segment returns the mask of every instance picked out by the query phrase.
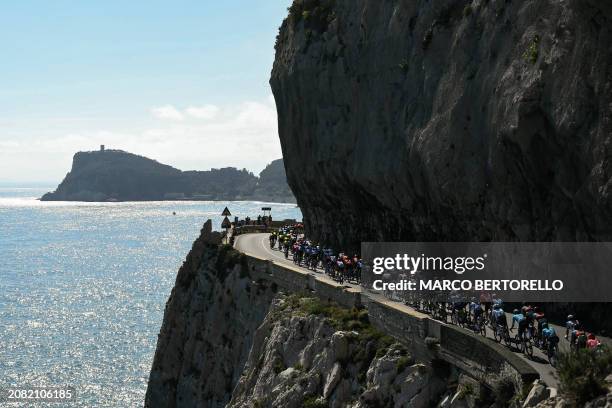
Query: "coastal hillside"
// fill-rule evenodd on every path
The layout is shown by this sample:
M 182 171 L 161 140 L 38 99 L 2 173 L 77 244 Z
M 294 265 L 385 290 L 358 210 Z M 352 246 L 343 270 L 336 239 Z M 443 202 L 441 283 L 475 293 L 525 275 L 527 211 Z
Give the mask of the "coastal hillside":
M 388 407 L 433 407 L 443 400 L 465 400 L 460 384 L 468 380 L 441 362 L 417 362 L 406 345 L 376 329 L 370 322 L 366 310 L 349 309 L 307 293 L 288 293 L 276 284 L 257 275 L 250 267 L 248 258 L 225 244 L 220 246 L 221 234 L 211 231 L 212 224 L 208 221 L 177 275 L 174 288 L 167 303 L 146 393 L 145 407 L 241 407 L 245 408 Z
M 182 199 L 201 200 L 255 200 L 285 202 L 295 202 L 286 180 L 282 158 L 274 161 L 257 177 L 245 169 L 240 170 L 230 167 L 205 171 L 182 171 L 148 158 L 118 150 L 101 150 L 89 152 L 79 152 L 74 155 L 72 169 L 54 192 L 46 194 L 40 199 L 46 201 L 137 201 Z
M 612 212 L 612 10 L 610 2 L 586 1 L 420 0 L 415 1 L 329 0 L 295 0 L 281 28 L 276 45 L 276 57 L 270 81 L 277 106 L 280 138 L 290 186 L 295 194 L 311 236 L 343 247 L 365 241 L 431 240 L 436 241 L 610 241 Z
M 612 56 L 610 52 L 612 8 L 609 3 L 596 1 L 416 0 L 294 0 L 277 38 L 276 57 L 270 81 L 277 106 L 279 130 L 288 181 L 302 211 L 308 237 L 348 250 L 363 241 L 607 241 L 611 239 L 612 199 Z M 544 392 L 544 386 L 504 381 L 484 391 L 457 372 L 476 365 L 457 360 L 455 368 L 441 367 L 433 357 L 415 361 L 416 343 L 400 344 L 367 324 L 371 310 L 337 310 L 336 306 L 311 300 L 313 295 L 325 300 L 325 293 L 286 293 L 254 270 L 246 258 L 224 246 L 203 245 L 207 234 L 203 232 L 178 274 L 176 285 L 168 302 L 147 390 L 146 407 L 381 407 L 582 406 Z M 584 304 L 592 316 L 609 316 L 609 304 Z M 411 335 L 411 329 L 389 318 L 388 323 Z M 436 338 L 429 338 L 428 347 L 437 351 Z M 472 355 L 488 355 L 481 349 L 469 349 Z M 551 316 L 565 312 L 561 303 Z M 466 345 L 459 339 L 454 340 L 458 350 Z M 504 375 L 503 369 L 490 374 Z

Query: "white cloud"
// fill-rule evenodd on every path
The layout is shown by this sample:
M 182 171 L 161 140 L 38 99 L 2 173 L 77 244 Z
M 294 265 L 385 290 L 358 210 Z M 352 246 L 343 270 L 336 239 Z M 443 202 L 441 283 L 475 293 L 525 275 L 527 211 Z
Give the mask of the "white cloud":
M 179 121 L 184 119 L 184 115 L 177 109 L 171 105 L 166 105 L 160 107 L 152 108 L 151 113 L 156 117 L 160 119 L 178 120 Z
M 0 179 L 38 180 L 51 178 L 58 181 L 69 171 L 73 154 L 78 151 L 98 149 L 100 144 L 105 144 L 108 149 L 120 149 L 148 157 L 184 170 L 202 170 L 230 166 L 246 168 L 258 174 L 269 162 L 282 156 L 277 129 L 276 109 L 273 100 L 267 98 L 259 101 L 246 101 L 217 107 L 215 115 L 204 120 L 170 106 L 180 115 L 169 115 L 185 119 L 154 122 L 154 127 L 145 123 L 126 125 L 119 129 L 91 128 L 76 128 L 65 132 L 20 139 L 0 134 Z M 163 112 L 167 119 L 169 109 Z M 106 126 L 102 123 L 96 126 Z
M 192 106 L 187 108 L 185 112 L 186 114 L 195 118 L 204 119 L 211 119 L 217 116 L 220 110 L 216 105 L 210 104 L 198 107 Z

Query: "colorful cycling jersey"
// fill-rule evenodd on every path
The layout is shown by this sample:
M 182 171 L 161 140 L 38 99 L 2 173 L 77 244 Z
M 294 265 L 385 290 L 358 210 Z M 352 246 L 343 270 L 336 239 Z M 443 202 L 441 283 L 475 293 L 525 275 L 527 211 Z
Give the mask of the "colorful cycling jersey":
M 598 347 L 600 343 L 597 339 L 593 338 L 589 338 L 587 341 L 587 348 L 591 349 L 596 348 Z
M 472 302 L 470 305 L 470 310 L 473 312 L 478 313 L 482 311 L 482 306 L 478 303 Z
M 578 321 L 572 320 L 566 322 L 566 327 L 569 331 L 573 331 Z
M 514 322 L 521 324 L 519 323 L 526 318 L 525 317 L 522 313 L 518 313 L 520 314 L 513 314 L 512 319 L 512 323 L 514 326 Z
M 542 330 L 542 334 L 544 338 L 549 338 L 556 337 L 557 335 L 554 329 L 555 328 L 550 327 Z
M 505 317 L 505 313 L 503 309 L 499 308 L 500 309 L 494 309 L 492 313 L 496 320 L 498 320 L 502 317 Z

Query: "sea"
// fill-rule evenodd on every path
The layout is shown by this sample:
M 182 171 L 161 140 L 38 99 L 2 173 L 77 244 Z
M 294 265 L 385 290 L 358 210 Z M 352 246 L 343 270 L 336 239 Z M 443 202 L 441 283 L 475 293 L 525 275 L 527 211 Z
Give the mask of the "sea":
M 0 387 L 15 386 L 75 387 L 76 400 L 68 406 L 89 407 L 142 407 L 165 305 L 174 283 L 177 272 L 206 220 L 212 218 L 214 228 L 220 230 L 223 209 L 227 206 L 233 216 L 255 218 L 263 207 L 271 207 L 273 219 L 302 219 L 297 205 L 255 202 L 133 202 L 111 203 L 43 202 L 36 199 L 53 187 L 36 188 L 0 188 Z

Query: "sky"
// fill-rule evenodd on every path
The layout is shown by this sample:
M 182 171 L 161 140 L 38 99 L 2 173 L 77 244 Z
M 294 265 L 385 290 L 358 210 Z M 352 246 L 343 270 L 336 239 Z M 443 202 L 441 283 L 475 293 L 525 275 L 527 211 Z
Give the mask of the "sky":
M 230 166 L 246 168 L 258 174 L 270 161 L 281 157 L 274 102 L 268 82 L 274 58 L 274 44 L 278 28 L 286 15 L 290 0 L 171 0 L 92 1 L 76 0 L 21 0 L 4 3 L 0 14 L 2 61 L 0 65 L 0 183 L 58 183 L 70 169 L 72 157 L 76 151 L 97 150 L 100 145 L 143 155 L 184 170 L 201 170 Z

